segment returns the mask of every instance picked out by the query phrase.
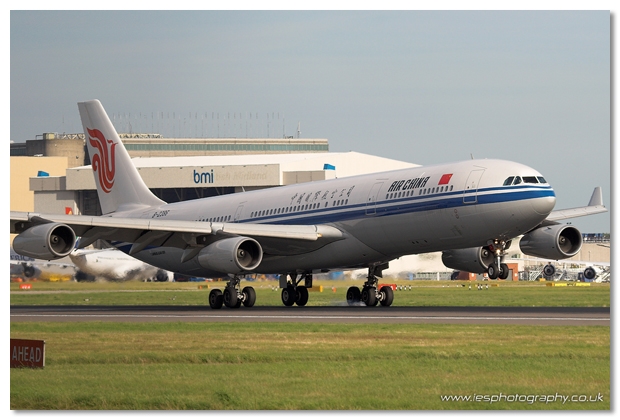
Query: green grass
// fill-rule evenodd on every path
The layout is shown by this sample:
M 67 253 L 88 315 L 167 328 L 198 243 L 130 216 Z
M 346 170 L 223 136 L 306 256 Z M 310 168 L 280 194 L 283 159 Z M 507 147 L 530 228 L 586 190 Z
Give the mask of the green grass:
M 46 340 L 46 367 L 42 369 L 11 369 L 10 406 L 12 410 L 322 410 L 442 410 L 496 409 L 523 410 L 610 410 L 610 329 L 606 327 L 576 327 L 500 325 L 342 324 L 250 323 L 117 323 L 107 322 L 51 323 L 11 322 L 11 337 Z M 603 402 L 583 403 L 534 403 L 501 401 L 493 404 L 476 402 L 443 402 L 441 395 L 500 395 L 603 395 Z
M 407 286 L 407 290 L 395 292 L 394 306 L 563 306 L 568 307 L 577 306 L 610 307 L 610 284 L 592 284 L 588 287 L 576 287 L 572 282 L 566 287 L 546 287 L 546 283 L 534 282 L 473 282 L 451 281 L 402 281 L 387 278 L 381 283 L 394 283 Z M 201 283 L 147 283 L 137 282 L 115 283 L 86 283 L 64 282 L 60 283 L 34 282 L 30 291 L 20 291 L 18 284 L 11 284 L 11 305 L 185 305 L 208 306 L 209 287 L 224 288 L 225 282 Z M 340 305 L 345 302 L 346 289 L 352 285 L 360 286 L 364 281 L 318 281 L 314 285 L 323 285 L 324 292 L 311 292 L 308 306 Z M 280 290 L 275 290 L 277 282 L 242 282 L 242 286 L 252 285 L 257 292 L 257 306 L 281 306 Z M 485 290 L 477 290 L 477 284 L 483 285 Z
M 519 410 L 610 410 L 610 327 L 584 327 L 489 325 L 230 323 L 126 323 L 104 322 L 57 323 L 11 322 L 11 337 L 46 340 L 46 367 L 42 369 L 11 369 L 11 410 L 443 410 L 477 410 L 484 409 Z M 499 286 L 477 291 L 477 282 L 400 281 L 386 278 L 383 282 L 412 286 L 412 290 L 395 292 L 395 306 L 610 306 L 610 285 L 551 287 L 535 282 L 479 282 Z M 209 287 L 222 287 L 224 283 L 35 283 L 30 291 L 20 291 L 17 284 L 11 284 L 11 305 L 188 305 L 207 306 Z M 324 292 L 311 292 L 309 305 L 343 304 L 347 287 L 364 281 L 321 282 Z M 600 392 L 604 402 L 533 403 L 508 401 L 506 397 L 555 395 L 596 397 Z M 246 282 L 256 288 L 259 306 L 282 305 L 275 282 Z M 486 398 L 504 396 L 498 403 L 442 401 L 441 395 L 471 396 L 475 394 Z

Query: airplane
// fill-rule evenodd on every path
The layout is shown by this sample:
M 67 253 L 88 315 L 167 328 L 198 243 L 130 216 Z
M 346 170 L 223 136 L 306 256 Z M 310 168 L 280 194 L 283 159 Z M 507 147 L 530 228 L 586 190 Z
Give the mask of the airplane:
M 560 224 L 558 220 L 605 212 L 599 187 L 588 206 L 553 212 L 556 200 L 552 187 L 538 171 L 522 164 L 503 160 L 486 159 L 412 168 L 277 187 L 168 204 L 156 197 L 141 179 L 102 105 L 97 99 L 78 103 L 103 216 L 67 215 L 11 212 L 11 232 L 18 234 L 13 245 L 21 254 L 48 259 L 69 255 L 79 235 L 81 248 L 103 238 L 131 256 L 163 269 L 191 276 L 229 279 L 224 290 L 214 289 L 208 294 L 211 308 L 253 307 L 257 298 L 253 287 L 240 288 L 243 276 L 251 274 L 279 274 L 282 303 L 287 306 L 306 306 L 313 274 L 345 269 L 368 269 L 368 275 L 362 287 L 352 286 L 347 290 L 346 299 L 350 305 L 391 306 L 395 295 L 389 286 L 377 289 L 379 279 L 391 260 L 406 255 L 442 251 L 444 263 L 451 268 L 473 272 L 486 271 L 491 278 L 508 276 L 508 267 L 502 261 L 514 237 L 524 235 L 520 243 L 524 253 L 554 260 L 568 258 L 576 254 L 582 245 L 581 233 L 572 225 Z
M 111 281 L 123 281 L 135 279 L 143 279 L 146 281 L 151 281 L 164 282 L 173 280 L 173 273 L 153 266 L 145 263 L 130 256 L 115 248 L 107 249 L 86 249 L 82 250 L 76 249 L 68 255 L 69 257 L 78 270 L 75 276 L 77 281 L 100 279 Z
M 75 267 L 68 258 L 57 261 L 49 261 L 41 259 L 37 259 L 19 254 L 18 255 L 11 246 L 10 251 L 10 276 L 12 279 L 19 278 L 25 281 L 36 279 L 41 280 L 54 281 L 71 280 L 75 272 Z
M 165 282 L 173 280 L 173 273 L 152 266 L 129 256 L 116 248 L 106 249 L 74 249 L 68 256 L 57 262 L 34 258 L 18 254 L 11 247 L 10 258 L 10 271 L 11 277 L 19 277 L 25 280 L 29 279 L 50 280 L 73 280 L 80 281 L 100 279 L 111 281 L 123 281 L 138 278 L 147 281 Z

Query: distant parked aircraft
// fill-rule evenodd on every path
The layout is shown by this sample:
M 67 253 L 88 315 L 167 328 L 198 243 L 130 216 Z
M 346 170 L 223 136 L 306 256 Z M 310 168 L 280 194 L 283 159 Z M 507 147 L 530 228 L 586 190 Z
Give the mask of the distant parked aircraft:
M 10 278 L 20 278 L 26 281 L 34 279 L 52 281 L 64 281 L 73 280 L 76 268 L 69 258 L 65 257 L 59 260 L 51 261 L 38 259 L 18 254 L 11 246 L 10 251 Z
M 153 266 L 145 263 L 130 256 L 115 248 L 108 249 L 98 249 L 80 250 L 76 249 L 68 255 L 77 268 L 76 277 L 78 281 L 97 279 L 103 279 L 113 281 L 138 280 L 164 282 L 173 280 L 173 273 Z

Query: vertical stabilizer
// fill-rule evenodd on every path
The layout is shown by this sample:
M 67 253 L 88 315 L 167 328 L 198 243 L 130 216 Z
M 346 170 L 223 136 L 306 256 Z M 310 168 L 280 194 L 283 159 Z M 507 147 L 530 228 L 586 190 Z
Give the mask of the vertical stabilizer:
M 158 206 L 165 203 L 156 197 L 147 187 L 138 173 L 102 105 L 98 100 L 77 103 L 84 131 L 87 146 L 90 157 L 102 213 L 106 214 L 145 207 Z

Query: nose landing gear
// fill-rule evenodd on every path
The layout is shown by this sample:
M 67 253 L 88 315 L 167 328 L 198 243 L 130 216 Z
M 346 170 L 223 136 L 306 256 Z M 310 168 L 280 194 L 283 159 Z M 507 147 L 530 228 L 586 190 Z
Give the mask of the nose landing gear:
M 489 279 L 495 279 L 499 278 L 503 280 L 507 279 L 509 274 L 509 270 L 508 265 L 502 262 L 506 254 L 506 250 L 510 248 L 511 241 L 495 240 L 487 246 L 488 250 L 494 254 L 495 261 L 488 266 L 487 272 Z

